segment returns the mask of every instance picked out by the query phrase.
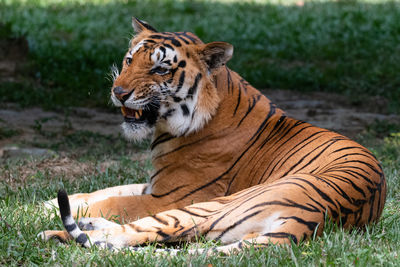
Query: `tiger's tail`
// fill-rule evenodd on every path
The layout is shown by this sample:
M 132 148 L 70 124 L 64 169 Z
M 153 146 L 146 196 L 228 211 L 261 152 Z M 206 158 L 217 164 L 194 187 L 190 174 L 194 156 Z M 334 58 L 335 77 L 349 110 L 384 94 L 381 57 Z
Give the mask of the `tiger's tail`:
M 60 215 L 64 226 L 67 232 L 72 236 L 75 241 L 85 247 L 89 247 L 92 245 L 91 244 L 87 236 L 78 226 L 71 214 L 71 212 L 68 195 L 64 189 L 60 189 L 58 192 L 57 198 L 60 211 Z

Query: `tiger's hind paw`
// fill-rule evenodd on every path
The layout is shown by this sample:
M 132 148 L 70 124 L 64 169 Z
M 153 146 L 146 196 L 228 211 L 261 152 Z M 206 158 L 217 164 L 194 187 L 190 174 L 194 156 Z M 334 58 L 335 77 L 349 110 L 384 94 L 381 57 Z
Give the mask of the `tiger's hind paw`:
M 103 229 L 112 227 L 119 226 L 119 224 L 109 221 L 103 218 L 88 218 L 84 217 L 78 220 L 78 227 L 82 230 L 84 231 L 95 230 Z

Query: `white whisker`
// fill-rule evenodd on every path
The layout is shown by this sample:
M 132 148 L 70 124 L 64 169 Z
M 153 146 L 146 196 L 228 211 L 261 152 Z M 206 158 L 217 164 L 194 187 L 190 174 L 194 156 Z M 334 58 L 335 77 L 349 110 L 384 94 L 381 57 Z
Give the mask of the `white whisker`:
M 111 71 L 110 76 L 111 76 L 113 81 L 117 80 L 116 79 L 119 75 L 119 70 L 115 63 L 111 66 L 110 70 L 111 68 Z

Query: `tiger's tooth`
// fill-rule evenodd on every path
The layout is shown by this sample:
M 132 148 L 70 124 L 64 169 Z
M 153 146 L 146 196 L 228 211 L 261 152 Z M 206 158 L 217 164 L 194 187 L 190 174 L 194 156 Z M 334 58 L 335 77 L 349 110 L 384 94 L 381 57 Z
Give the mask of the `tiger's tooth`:
M 142 110 L 140 109 L 136 112 L 138 112 L 141 117 L 142 115 Z
M 126 116 L 127 113 L 124 106 L 121 107 L 121 111 L 124 117 L 125 116 Z
M 135 111 L 135 118 L 138 119 L 140 118 L 140 116 L 138 112 L 139 111 Z

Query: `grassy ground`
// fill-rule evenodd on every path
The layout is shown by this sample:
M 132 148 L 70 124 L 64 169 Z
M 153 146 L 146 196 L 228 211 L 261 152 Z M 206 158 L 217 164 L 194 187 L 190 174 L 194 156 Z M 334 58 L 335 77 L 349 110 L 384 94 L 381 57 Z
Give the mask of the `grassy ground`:
M 248 249 L 236 255 L 204 257 L 206 255 L 189 256 L 184 252 L 178 256 L 156 255 L 151 251 L 155 246 L 151 243 L 146 251 L 133 253 L 128 251 L 118 253 L 82 248 L 73 243 L 59 246 L 56 242 L 45 243 L 35 238 L 38 232 L 47 229 L 63 229 L 59 218 L 52 219 L 44 213 L 40 206 L 41 201 L 55 197 L 57 190 L 63 186 L 70 193 L 91 191 L 114 185 L 142 182 L 148 178 L 148 173 L 151 168 L 148 160 L 131 161 L 133 151 L 139 152 L 144 150 L 145 145 L 139 146 L 130 143 L 126 143 L 119 138 L 84 132 L 79 132 L 43 142 L 42 147 L 52 148 L 74 161 L 73 166 L 89 166 L 80 173 L 54 173 L 51 164 L 59 160 L 61 156 L 50 159 L 1 160 L 0 165 L 0 250 L 0 265 L 12 266 L 19 265 L 40 265 L 44 264 L 69 266 L 74 265 L 104 265 L 123 266 L 127 265 L 152 266 L 188 265 L 201 266 L 208 264 L 216 266 L 234 266 L 238 265 L 271 266 L 346 265 L 365 266 L 400 265 L 399 257 L 400 249 L 400 174 L 400 135 L 398 126 L 377 124 L 370 127 L 369 131 L 358 138 L 361 142 L 367 144 L 382 162 L 387 177 L 389 193 L 382 219 L 378 224 L 370 226 L 365 232 L 355 230 L 351 232 L 344 231 L 332 225 L 328 225 L 322 237 L 304 243 L 299 246 L 285 247 L 272 246 L 261 250 Z M 202 244 L 202 246 L 209 246 L 214 244 Z
M 311 91 L 317 90 L 342 93 L 351 97 L 355 103 L 362 102 L 365 95 L 379 95 L 390 99 L 390 111 L 399 111 L 400 97 L 400 77 L 398 73 L 400 66 L 400 4 L 396 1 L 326 1 L 306 2 L 304 6 L 286 5 L 292 1 L 254 1 L 189 1 L 167 0 L 163 1 L 147 0 L 136 1 L 102 0 L 83 1 L 79 0 L 62 1 L 54 0 L 0 0 L 0 36 L 25 36 L 29 43 L 29 62 L 23 73 L 31 78 L 19 83 L 4 83 L 0 85 L 0 101 L 18 102 L 22 105 L 39 105 L 50 108 L 78 105 L 107 107 L 110 82 L 106 77 L 112 63 L 119 64 L 132 33 L 130 21 L 132 15 L 148 21 L 161 31 L 172 31 L 185 30 L 194 32 L 206 42 L 220 40 L 232 43 L 235 47 L 235 55 L 229 65 L 256 86 L 260 88 L 278 88 Z

